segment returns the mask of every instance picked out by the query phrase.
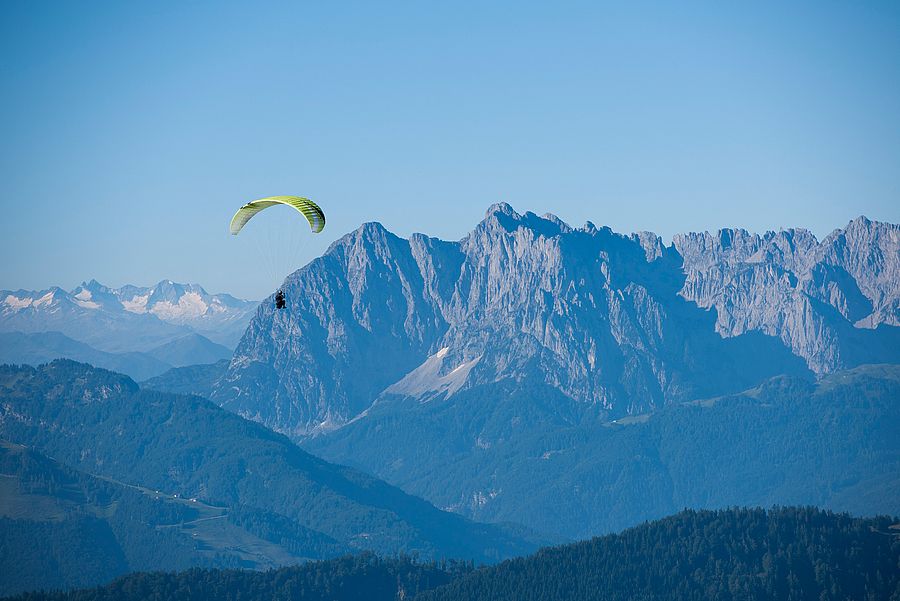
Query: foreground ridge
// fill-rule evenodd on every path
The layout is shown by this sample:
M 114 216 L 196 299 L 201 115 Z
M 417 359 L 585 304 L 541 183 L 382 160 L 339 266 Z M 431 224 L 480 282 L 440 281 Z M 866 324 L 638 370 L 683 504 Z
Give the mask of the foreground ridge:
M 814 509 L 789 507 L 766 510 L 737 508 L 717 511 L 688 511 L 618 533 L 579 543 L 544 549 L 534 555 L 475 570 L 466 562 L 419 563 L 404 557 L 383 560 L 371 555 L 342 558 L 262 573 L 230 570 L 194 570 L 178 573 L 132 574 L 99 588 L 65 593 L 32 593 L 14 597 L 18 601 L 135 601 L 142 599 L 252 601 L 277 598 L 311 600 L 369 599 L 375 601 L 415 598 L 419 601 L 457 601 L 483 599 L 495 601 L 574 601 L 642 599 L 717 600 L 746 599 L 814 599 L 821 598 L 894 599 L 900 597 L 900 540 L 895 519 L 884 517 L 864 519 Z
M 811 508 L 777 508 L 767 512 L 761 509 L 732 509 L 717 511 L 686 511 L 669 518 L 582 543 L 543 550 L 530 557 L 512 560 L 469 574 L 444 587 L 417 597 L 423 601 L 455 601 L 485 599 L 496 601 L 614 601 L 632 599 L 724 600 L 735 599 L 893 599 L 900 598 L 900 573 L 897 569 L 900 549 L 896 518 L 861 519 Z

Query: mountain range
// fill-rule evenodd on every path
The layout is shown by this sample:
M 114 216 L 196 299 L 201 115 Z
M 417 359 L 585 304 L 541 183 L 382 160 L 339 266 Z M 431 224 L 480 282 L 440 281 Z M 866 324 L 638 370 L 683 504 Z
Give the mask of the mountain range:
M 156 377 L 172 369 L 197 364 L 211 364 L 231 357 L 231 352 L 228 348 L 213 342 L 200 334 L 189 333 L 144 352 L 133 351 L 112 353 L 98 350 L 84 343 L 72 339 L 59 332 L 0 332 L 0 363 L 38 365 L 60 358 L 71 359 L 122 373 L 139 380 Z
M 519 214 L 507 204 L 492 205 L 474 231 L 456 243 L 416 234 L 405 240 L 370 222 L 335 242 L 324 255 L 290 276 L 285 285 L 288 308 L 282 311 L 263 301 L 222 376 L 213 377 L 209 397 L 221 406 L 288 435 L 316 454 L 372 473 L 443 508 L 482 520 L 516 520 L 540 531 L 571 537 L 597 535 L 668 514 L 680 508 L 766 503 L 812 503 L 864 512 L 899 510 L 890 500 L 900 477 L 891 439 L 864 434 L 878 423 L 898 426 L 896 372 L 865 365 L 899 363 L 900 227 L 859 218 L 820 241 L 804 229 L 754 234 L 741 230 L 675 236 L 669 246 L 652 233 L 624 235 L 588 223 L 576 229 L 552 215 Z M 860 458 L 870 452 L 882 458 L 875 467 Z M 820 419 L 823 410 L 842 417 L 838 422 Z M 793 444 L 817 449 L 817 454 L 788 449 Z M 853 476 L 823 466 L 841 464 Z
M 460 242 L 447 242 L 417 234 L 403 240 L 372 222 L 336 241 L 326 253 L 285 280 L 288 309 L 281 312 L 265 301 L 251 322 L 212 398 L 223 406 L 300 439 L 362 420 L 373 407 L 405 400 L 450 402 L 467 390 L 494 388 L 502 398 L 511 386 L 560 396 L 560 413 L 573 423 L 642 414 L 669 404 L 741 391 L 780 373 L 811 378 L 866 363 L 900 362 L 900 226 L 859 218 L 820 241 L 800 228 L 757 235 L 738 230 L 676 236 L 670 246 L 651 233 L 624 235 L 588 223 L 576 230 L 553 215 L 518 214 L 507 203 L 491 206 L 482 222 Z
M 210 294 L 197 284 L 179 284 L 166 279 L 151 287 L 126 286 L 111 289 L 92 279 L 69 291 L 54 287 L 42 291 L 0 290 L 0 331 L 39 332 L 56 331 L 103 352 L 146 352 L 190 334 L 199 334 L 225 347 L 234 348 L 259 303 L 239 299 L 227 294 Z
M 115 353 L 100 351 L 87 344 L 72 339 L 59 332 L 42 332 L 28 333 L 13 331 L 15 332 L 0 332 L 0 363 L 38 365 L 60 358 L 68 358 L 123 373 L 138 379 L 144 379 L 159 375 L 173 368 L 171 364 L 150 354 L 135 351 Z M 205 339 L 210 344 L 215 344 Z
M 237 299 L 227 294 L 210 294 L 196 284 L 178 284 L 167 280 L 148 288 L 129 286 L 113 289 L 92 280 L 69 292 L 56 288 L 40 291 L 0 291 L 0 363 L 39 365 L 57 358 L 67 358 L 118 371 L 139 380 L 157 376 L 174 367 L 216 362 L 231 357 L 233 348 L 259 303 Z

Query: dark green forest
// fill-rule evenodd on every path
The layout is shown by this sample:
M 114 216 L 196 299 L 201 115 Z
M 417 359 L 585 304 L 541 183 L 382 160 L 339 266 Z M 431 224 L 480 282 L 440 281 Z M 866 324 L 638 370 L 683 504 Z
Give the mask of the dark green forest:
M 476 569 L 468 562 L 419 563 L 407 557 L 379 558 L 370 554 L 324 561 L 266 572 L 194 569 L 182 573 L 135 573 L 98 588 L 64 593 L 34 593 L 17 596 L 15 601 L 123 601 L 156 600 L 192 601 L 347 600 L 353 599 L 438 601 L 489 600 L 494 601 L 744 600 L 759 599 L 790 600 L 851 599 L 865 601 L 900 600 L 900 531 L 896 518 L 881 517 L 861 519 L 811 508 L 776 508 L 771 510 L 735 508 L 717 511 L 684 511 L 671 517 L 584 542 L 544 549 L 531 556 Z
M 412 599 L 417 593 L 435 588 L 471 571 L 471 564 L 465 562 L 419 563 L 408 557 L 380 558 L 372 554 L 363 554 L 264 572 L 195 569 L 178 573 L 155 572 L 134 574 L 118 579 L 103 587 L 65 593 L 31 593 L 15 597 L 19 601 L 287 601 L 353 601 L 357 600 L 382 601 Z
M 420 596 L 420 601 L 461 601 L 465 600 L 520 601 L 718 600 L 782 599 L 787 600 L 817 599 L 900 600 L 900 542 L 894 518 L 860 519 L 810 508 L 781 508 L 767 512 L 760 509 L 733 509 L 717 511 L 686 511 L 665 519 L 581 543 L 545 549 L 528 558 L 516 559 L 476 571 L 446 586 Z
M 259 569 L 296 563 L 308 559 L 335 557 L 349 552 L 349 548 L 320 533 L 304 528 L 286 517 L 247 506 L 219 507 L 93 476 L 64 466 L 33 450 L 0 440 L 0 595 L 45 587 L 62 588 L 95 585 L 132 571 L 183 570 L 193 567 L 237 567 Z

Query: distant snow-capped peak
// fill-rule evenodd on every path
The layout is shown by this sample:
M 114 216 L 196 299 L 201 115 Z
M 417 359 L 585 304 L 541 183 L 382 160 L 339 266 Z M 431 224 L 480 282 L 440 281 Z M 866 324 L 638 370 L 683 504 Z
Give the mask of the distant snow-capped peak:
M 58 304 L 61 301 L 69 300 L 69 294 L 57 287 L 53 287 L 39 291 L 29 291 L 23 290 L 13 291 L 5 290 L 0 292 L 0 313 L 4 314 L 13 313 L 29 309 L 34 310 L 45 309 Z
M 150 287 L 128 285 L 111 289 L 92 278 L 69 291 L 54 287 L 39 291 L 19 290 L 0 290 L 0 332 L 61 332 L 73 339 L 110 352 L 146 350 L 194 332 L 230 349 L 237 344 L 259 303 L 239 299 L 227 294 L 211 294 L 196 284 L 180 284 L 167 279 Z
M 28 309 L 35 311 L 45 309 L 56 303 L 65 303 L 83 309 L 94 311 L 126 312 L 136 314 L 152 314 L 164 321 L 181 324 L 199 320 L 227 321 L 229 317 L 242 316 L 256 307 L 256 302 L 239 299 L 227 294 L 210 294 L 201 285 L 176 283 L 171 280 L 164 280 L 151 287 L 142 287 L 127 285 L 120 288 L 110 288 L 93 279 L 67 292 L 57 287 L 39 291 L 0 291 L 0 313 L 9 314 Z

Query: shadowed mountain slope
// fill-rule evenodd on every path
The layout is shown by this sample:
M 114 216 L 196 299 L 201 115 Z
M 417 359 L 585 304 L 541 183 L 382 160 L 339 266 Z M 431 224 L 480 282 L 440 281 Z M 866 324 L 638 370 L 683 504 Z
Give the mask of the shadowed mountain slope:
M 458 515 L 447 513 L 365 474 L 320 460 L 297 448 L 286 438 L 232 414 L 201 398 L 143 390 L 127 377 L 69 361 L 57 361 L 39 368 L 0 366 L 0 436 L 13 442 L 28 445 L 74 468 L 131 484 L 192 498 L 215 506 L 253 508 L 282 516 L 285 521 L 322 534 L 350 548 L 388 553 L 403 551 L 420 553 L 424 557 L 459 557 L 490 561 L 529 551 L 535 546 L 498 526 L 473 523 Z
M 816 384 L 793 377 L 777 377 L 748 392 L 665 408 L 654 413 L 605 422 L 572 419 L 573 403 L 550 387 L 509 387 L 499 399 L 491 389 L 483 396 L 477 387 L 452 399 L 379 405 L 346 427 L 308 442 L 307 447 L 320 456 L 359 467 L 436 504 L 482 521 L 514 520 L 543 532 L 555 532 L 573 539 L 614 531 L 685 508 L 716 508 L 738 505 L 809 504 L 865 515 L 900 512 L 900 387 L 900 365 L 862 367 L 830 375 Z

